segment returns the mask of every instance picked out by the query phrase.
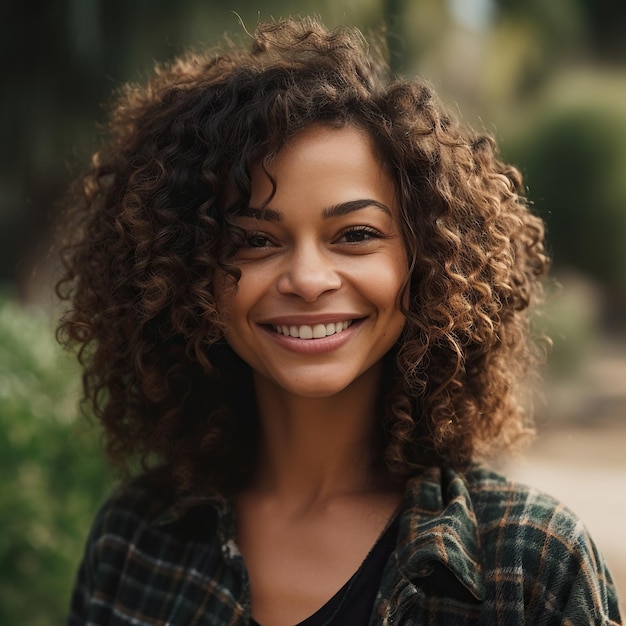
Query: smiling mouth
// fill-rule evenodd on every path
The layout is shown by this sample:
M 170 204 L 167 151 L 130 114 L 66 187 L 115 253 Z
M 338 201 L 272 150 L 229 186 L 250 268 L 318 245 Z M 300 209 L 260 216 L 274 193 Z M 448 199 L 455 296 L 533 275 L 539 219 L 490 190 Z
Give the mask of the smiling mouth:
M 351 326 L 354 320 L 343 321 L 325 324 L 305 325 L 289 325 L 278 325 L 272 324 L 271 327 L 274 331 L 284 336 L 302 339 L 319 339 L 339 333 Z

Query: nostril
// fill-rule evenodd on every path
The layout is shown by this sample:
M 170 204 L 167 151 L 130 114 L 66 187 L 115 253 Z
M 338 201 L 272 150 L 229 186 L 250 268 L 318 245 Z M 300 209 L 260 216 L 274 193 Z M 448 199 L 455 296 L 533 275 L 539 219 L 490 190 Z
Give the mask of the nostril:
M 319 296 L 326 292 L 336 290 L 340 288 L 342 283 L 340 276 L 334 268 L 327 268 L 320 264 L 316 266 L 309 264 L 305 267 L 294 264 L 279 277 L 277 285 L 280 292 L 284 294 L 293 294 L 298 296 L 309 302 L 316 300 Z

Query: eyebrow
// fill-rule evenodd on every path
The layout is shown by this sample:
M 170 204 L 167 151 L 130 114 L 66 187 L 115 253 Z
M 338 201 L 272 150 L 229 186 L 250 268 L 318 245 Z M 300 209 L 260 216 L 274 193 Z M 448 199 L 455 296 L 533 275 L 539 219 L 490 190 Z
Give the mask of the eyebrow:
M 343 216 L 356 211 L 371 207 L 379 209 L 391 217 L 391 211 L 387 206 L 382 203 L 372 199 L 359 199 L 341 203 L 325 208 L 322 213 L 323 219 L 329 219 Z M 248 207 L 241 210 L 237 215 L 243 217 L 249 217 L 260 220 L 271 221 L 281 221 L 284 215 L 279 211 L 268 207 L 262 208 Z

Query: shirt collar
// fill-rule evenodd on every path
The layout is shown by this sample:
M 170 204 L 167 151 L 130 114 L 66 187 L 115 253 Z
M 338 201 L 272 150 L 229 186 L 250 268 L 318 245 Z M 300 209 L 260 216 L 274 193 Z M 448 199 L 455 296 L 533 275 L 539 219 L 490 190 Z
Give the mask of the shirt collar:
M 404 576 L 413 581 L 428 575 L 429 567 L 436 561 L 450 570 L 463 586 L 477 599 L 482 599 L 484 592 L 484 582 L 479 557 L 479 543 L 477 523 L 468 489 L 461 476 L 448 469 L 430 468 L 417 477 L 410 480 L 405 491 L 405 500 L 400 520 L 397 548 L 397 563 Z
M 211 534 L 211 527 L 217 534 L 217 538 L 223 546 L 232 546 L 229 550 L 233 552 L 233 556 L 238 556 L 235 546 L 235 516 L 234 507 L 230 498 L 217 494 L 206 495 L 190 493 L 182 495 L 159 513 L 152 519 L 151 525 L 161 528 L 168 527 L 174 529 L 178 526 L 194 521 L 201 526 L 198 529 L 205 541 L 213 541 L 216 536 Z
M 230 507 L 227 499 L 220 495 L 200 495 L 190 493 L 180 495 L 175 501 L 164 509 L 152 519 L 151 524 L 159 527 L 173 524 L 179 521 L 189 513 L 197 509 L 207 507 L 215 510 L 219 513 L 226 515 Z

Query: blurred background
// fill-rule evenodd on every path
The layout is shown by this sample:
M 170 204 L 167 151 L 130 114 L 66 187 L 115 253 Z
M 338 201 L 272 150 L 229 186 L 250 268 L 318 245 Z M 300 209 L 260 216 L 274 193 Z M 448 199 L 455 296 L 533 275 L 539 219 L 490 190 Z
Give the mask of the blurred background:
M 501 462 L 508 473 L 563 500 L 584 520 L 610 564 L 624 603 L 626 592 L 626 541 L 622 532 L 626 501 L 626 3 L 609 0 L 327 0 L 292 2 L 276 0 L 62 0 L 21 3 L 4 0 L 0 5 L 2 80 L 0 174 L 0 464 L 3 484 L 0 493 L 0 623 L 38 625 L 63 623 L 74 573 L 90 523 L 112 480 L 100 458 L 97 430 L 78 417 L 79 373 L 71 357 L 62 354 L 53 337 L 57 309 L 52 290 L 56 262 L 50 251 L 58 201 L 70 180 L 87 163 L 110 92 L 125 81 L 143 81 L 156 61 L 167 60 L 187 47 L 211 44 L 225 34 L 238 38 L 258 21 L 295 14 L 317 14 L 329 27 L 351 23 L 367 32 L 386 27 L 392 69 L 406 76 L 418 74 L 428 77 L 451 108 L 466 121 L 496 135 L 505 159 L 521 167 L 535 211 L 546 220 L 554 264 L 547 308 L 536 322 L 555 341 L 537 414 L 539 437 L 522 458 Z

